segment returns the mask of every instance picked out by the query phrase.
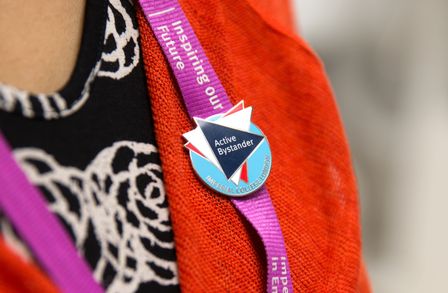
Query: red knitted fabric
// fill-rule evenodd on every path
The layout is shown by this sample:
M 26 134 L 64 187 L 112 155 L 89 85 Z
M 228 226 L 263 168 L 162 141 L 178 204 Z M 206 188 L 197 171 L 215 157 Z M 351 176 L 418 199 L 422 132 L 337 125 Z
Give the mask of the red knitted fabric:
M 48 278 L 33 264 L 27 263 L 6 246 L 2 238 L 0 240 L 0 292 L 17 293 L 33 293 L 37 292 L 42 293 L 57 293 L 58 291 Z
M 358 287 L 356 292 L 360 293 L 367 292 L 371 292 L 371 287 L 367 274 L 366 268 L 364 263 L 361 259 L 361 265 L 359 277 L 358 282 Z
M 188 0 L 181 3 L 212 64 L 234 103 L 242 99 L 254 107 L 253 120 L 265 133 L 270 143 L 273 155 L 273 167 L 267 185 L 277 213 L 285 239 L 292 272 L 294 287 L 297 292 L 369 292 L 364 273 L 360 266 L 360 234 L 357 192 L 347 144 L 333 96 L 320 61 L 302 39 L 292 34 L 288 22 L 281 23 L 281 15 L 290 15 L 286 5 L 262 6 L 271 1 L 254 1 L 232 0 L 211 1 L 205 0 Z M 162 53 L 140 10 L 138 14 L 143 54 L 156 130 L 174 231 L 181 286 L 184 292 L 263 292 L 265 288 L 265 264 L 263 248 L 255 233 L 227 199 L 208 190 L 194 175 L 181 135 L 194 127 L 187 114 L 175 82 Z

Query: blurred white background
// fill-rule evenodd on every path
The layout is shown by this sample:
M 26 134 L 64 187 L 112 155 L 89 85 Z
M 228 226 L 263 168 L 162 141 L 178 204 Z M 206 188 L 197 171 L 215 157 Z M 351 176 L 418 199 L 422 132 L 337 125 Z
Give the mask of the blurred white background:
M 297 18 L 298 29 L 323 60 L 334 89 L 349 139 L 360 191 L 363 231 L 363 249 L 373 288 L 375 293 L 417 293 L 448 292 L 448 20 L 448 0 L 397 0 L 393 1 L 379 0 L 293 0 Z

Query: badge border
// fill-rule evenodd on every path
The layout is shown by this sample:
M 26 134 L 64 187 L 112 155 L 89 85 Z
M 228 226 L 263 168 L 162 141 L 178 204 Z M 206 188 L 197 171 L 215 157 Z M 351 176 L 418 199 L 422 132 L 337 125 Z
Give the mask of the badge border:
M 233 194 L 225 193 L 219 190 L 214 188 L 207 183 L 205 179 L 200 175 L 194 166 L 192 158 L 192 150 L 187 149 L 189 152 L 190 163 L 195 174 L 206 187 L 211 190 L 225 196 L 239 198 L 249 196 L 254 193 L 261 189 L 265 184 L 270 175 L 272 168 L 272 164 L 273 158 L 272 151 L 270 146 L 269 141 L 263 131 L 254 123 L 250 121 L 251 125 L 255 126 L 260 132 L 268 146 L 269 151 L 270 155 L 271 161 L 269 168 L 267 172 L 266 177 L 262 184 L 260 184 L 257 188 L 246 193 L 238 194 Z M 223 113 L 218 113 L 220 114 L 215 114 L 210 116 L 206 118 L 200 118 L 206 120 L 218 116 L 223 115 Z M 252 152 L 254 153 L 262 144 L 261 144 Z M 249 158 L 249 157 L 244 161 L 245 163 Z M 196 127 L 200 127 L 197 124 Z M 195 121 L 194 118 L 193 116 L 193 121 Z M 208 122 L 213 122 L 212 120 Z M 205 160 L 205 158 L 201 158 Z

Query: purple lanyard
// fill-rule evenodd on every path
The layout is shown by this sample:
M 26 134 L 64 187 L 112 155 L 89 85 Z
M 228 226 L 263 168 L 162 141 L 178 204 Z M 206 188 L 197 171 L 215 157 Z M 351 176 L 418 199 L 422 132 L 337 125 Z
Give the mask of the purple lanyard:
M 203 49 L 181 7 L 177 0 L 139 0 L 148 21 L 175 75 L 190 117 L 198 117 L 205 118 L 215 114 L 222 113 L 230 109 L 232 105 L 220 81 L 207 58 Z M 234 205 L 254 227 L 262 240 L 265 248 L 267 261 L 267 292 L 293 292 L 290 270 L 284 241 L 280 226 L 268 192 L 264 187 L 250 195 L 240 198 L 231 198 Z M 210 81 L 205 85 L 201 85 L 196 78 L 195 66 L 201 64 Z
M 72 293 L 87 292 L 103 292 L 102 288 L 96 283 L 87 265 L 78 254 L 75 247 L 56 216 L 49 211 L 46 203 L 38 189 L 31 184 L 15 161 L 9 146 L 0 132 L 0 207 L 25 241 L 32 250 L 35 256 L 62 292 Z

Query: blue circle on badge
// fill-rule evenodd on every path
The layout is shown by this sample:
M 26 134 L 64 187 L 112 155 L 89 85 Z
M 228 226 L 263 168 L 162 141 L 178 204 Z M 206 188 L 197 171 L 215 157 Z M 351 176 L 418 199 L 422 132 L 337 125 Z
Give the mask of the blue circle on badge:
M 249 131 L 243 131 L 239 129 L 214 123 L 222 115 L 215 115 L 206 119 L 195 119 L 198 126 L 205 137 L 212 152 L 207 156 L 199 152 L 190 150 L 190 157 L 194 170 L 203 182 L 212 189 L 222 194 L 234 197 L 241 197 L 252 193 L 261 188 L 267 179 L 271 169 L 272 161 L 272 157 L 270 147 L 267 139 L 259 128 L 250 121 Z

